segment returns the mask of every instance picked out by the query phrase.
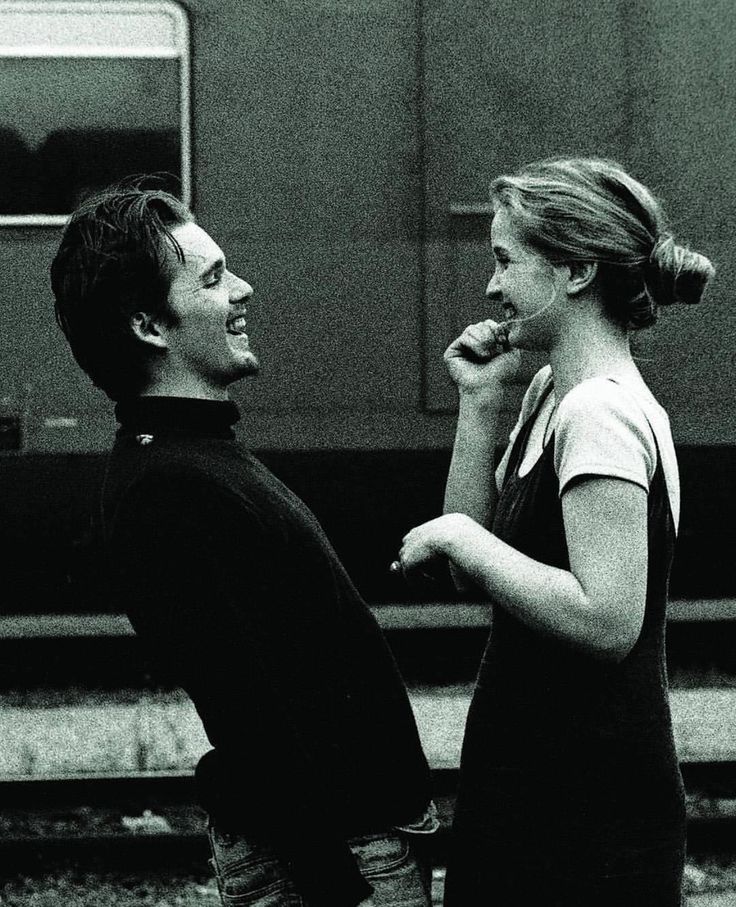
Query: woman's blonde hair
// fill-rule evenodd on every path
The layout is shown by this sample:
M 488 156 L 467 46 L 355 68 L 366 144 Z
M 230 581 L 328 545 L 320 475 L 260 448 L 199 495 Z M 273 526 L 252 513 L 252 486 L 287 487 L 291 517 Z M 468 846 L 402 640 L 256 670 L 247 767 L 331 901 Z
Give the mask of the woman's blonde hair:
M 599 289 L 609 315 L 628 329 L 646 328 L 655 322 L 659 305 L 699 302 L 714 271 L 713 264 L 705 256 L 676 243 L 668 230 L 661 204 L 647 188 L 629 175 L 616 162 L 595 158 L 553 158 L 529 164 L 514 175 L 498 177 L 491 185 L 491 198 L 495 211 L 502 207 L 508 211 L 523 240 L 553 262 L 580 261 L 597 262 Z

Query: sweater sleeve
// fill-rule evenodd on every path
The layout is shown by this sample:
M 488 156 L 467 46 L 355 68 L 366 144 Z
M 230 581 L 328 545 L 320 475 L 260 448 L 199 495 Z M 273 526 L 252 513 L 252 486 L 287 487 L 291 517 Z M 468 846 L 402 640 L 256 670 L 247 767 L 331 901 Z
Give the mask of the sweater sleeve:
M 118 590 L 126 597 L 126 610 L 156 665 L 165 667 L 172 680 L 184 688 L 193 699 L 214 749 L 201 762 L 196 775 L 206 786 L 214 771 L 218 781 L 212 805 L 219 813 L 246 820 L 246 828 L 261 830 L 290 868 L 307 901 L 327 907 L 355 907 L 373 891 L 361 874 L 336 817 L 330 812 L 329 782 L 299 712 L 310 694 L 326 698 L 338 694 L 316 667 L 314 683 L 306 693 L 285 637 L 300 630 L 283 622 L 293 611 L 281 607 L 278 577 L 289 551 L 277 529 L 233 493 L 197 477 L 160 475 L 140 479 L 124 498 L 116 514 L 110 542 L 118 567 Z

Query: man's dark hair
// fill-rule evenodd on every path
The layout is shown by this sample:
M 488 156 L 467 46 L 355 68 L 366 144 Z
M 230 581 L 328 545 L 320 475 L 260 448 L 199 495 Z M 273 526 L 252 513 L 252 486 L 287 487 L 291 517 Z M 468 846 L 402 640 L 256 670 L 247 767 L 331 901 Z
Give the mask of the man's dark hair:
M 115 186 L 88 199 L 70 217 L 51 267 L 51 282 L 55 300 L 56 319 L 65 334 L 75 358 L 94 383 L 114 401 L 140 393 L 148 379 L 151 359 L 158 351 L 138 339 L 131 328 L 131 318 L 137 312 L 145 312 L 155 318 L 167 317 L 167 300 L 171 279 L 171 252 L 183 263 L 183 252 L 171 233 L 172 228 L 193 221 L 192 213 L 180 200 L 164 191 L 133 186 Z

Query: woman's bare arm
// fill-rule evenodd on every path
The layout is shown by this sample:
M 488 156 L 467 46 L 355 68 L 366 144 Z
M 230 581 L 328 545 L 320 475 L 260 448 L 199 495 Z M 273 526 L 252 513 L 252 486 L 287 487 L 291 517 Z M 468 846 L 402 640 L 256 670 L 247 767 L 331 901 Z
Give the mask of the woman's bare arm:
M 562 495 L 562 508 L 570 560 L 570 571 L 548 566 L 517 551 L 464 514 L 448 514 L 412 530 L 405 537 L 400 559 L 406 570 L 436 555 L 446 556 L 497 604 L 537 631 L 553 636 L 597 657 L 619 660 L 626 656 L 639 638 L 645 608 L 647 575 L 647 494 L 644 488 L 622 479 L 603 477 L 588 477 L 572 484 Z

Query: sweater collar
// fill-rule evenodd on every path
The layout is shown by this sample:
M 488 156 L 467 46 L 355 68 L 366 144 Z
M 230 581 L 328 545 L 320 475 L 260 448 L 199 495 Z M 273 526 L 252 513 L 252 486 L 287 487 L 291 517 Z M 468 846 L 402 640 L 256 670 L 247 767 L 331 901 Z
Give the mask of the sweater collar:
M 235 438 L 231 426 L 241 418 L 237 407 L 232 401 L 222 401 L 194 398 L 159 396 L 141 396 L 118 402 L 115 407 L 115 415 L 120 427 L 119 434 L 139 434 L 152 435 L 160 433 L 202 437 Z

